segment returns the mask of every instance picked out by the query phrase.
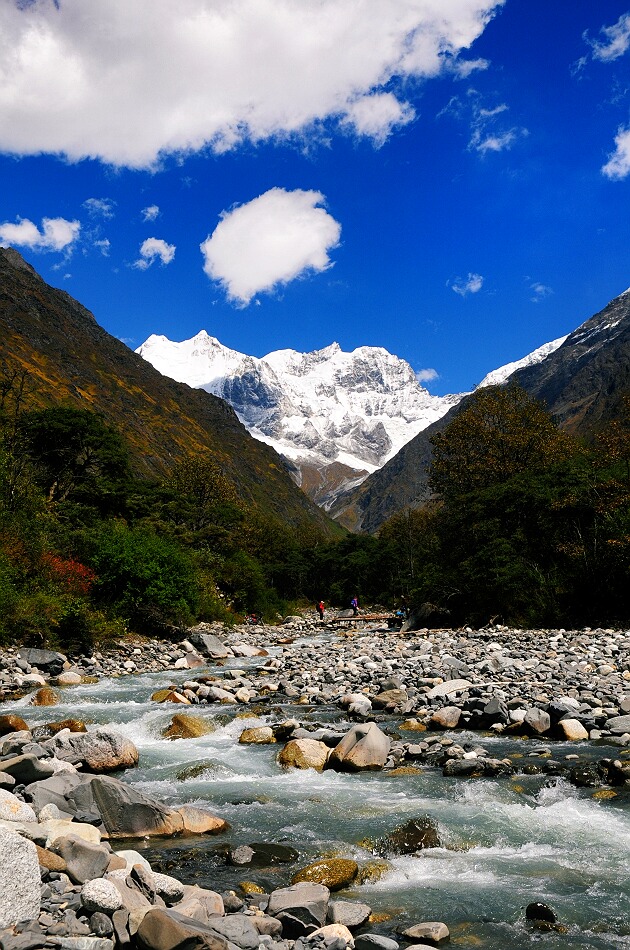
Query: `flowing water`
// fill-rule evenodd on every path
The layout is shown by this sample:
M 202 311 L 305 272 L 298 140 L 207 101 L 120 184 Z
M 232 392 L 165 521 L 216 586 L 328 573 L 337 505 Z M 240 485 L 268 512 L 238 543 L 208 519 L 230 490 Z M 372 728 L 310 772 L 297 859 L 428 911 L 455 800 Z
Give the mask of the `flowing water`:
M 429 814 L 438 822 L 443 847 L 391 859 L 383 877 L 336 895 L 367 902 L 375 912 L 393 917 L 371 928 L 382 933 L 422 920 L 442 920 L 448 924 L 454 946 L 519 949 L 542 945 L 546 948 L 630 948 L 630 795 L 621 788 L 614 799 L 593 798 L 593 790 L 575 788 L 561 779 L 521 774 L 500 780 L 444 778 L 438 769 L 410 775 L 321 773 L 280 769 L 274 760 L 279 746 L 238 745 L 243 728 L 282 721 L 291 716 L 316 723 L 341 721 L 339 712 L 318 707 L 267 707 L 259 717 L 242 706 L 199 706 L 189 711 L 207 718 L 216 729 L 202 738 L 170 741 L 160 736 L 179 708 L 150 702 L 151 693 L 170 682 L 182 682 L 196 674 L 184 671 L 110 678 L 64 690 L 62 704 L 50 710 L 30 706 L 25 718 L 33 725 L 71 716 L 118 729 L 132 739 L 140 751 L 140 767 L 123 775 L 124 780 L 168 804 L 208 805 L 232 825 L 227 837 L 171 839 L 129 843 L 143 850 L 152 865 L 187 882 L 224 890 L 247 878 L 269 889 L 287 884 L 295 868 L 330 853 L 353 858 L 362 866 L 376 861 L 369 844 L 408 819 Z M 225 847 L 264 841 L 288 844 L 300 851 L 298 864 L 246 869 L 225 866 Z M 541 744 L 454 732 L 455 739 L 491 747 L 493 755 L 518 754 L 531 764 Z M 535 900 L 551 905 L 568 931 L 539 933 L 525 924 L 524 907 Z M 554 759 L 574 753 L 619 757 L 619 748 L 553 744 Z M 261 661 L 239 659 L 227 664 L 242 670 Z M 27 698 L 3 706 L 19 712 Z

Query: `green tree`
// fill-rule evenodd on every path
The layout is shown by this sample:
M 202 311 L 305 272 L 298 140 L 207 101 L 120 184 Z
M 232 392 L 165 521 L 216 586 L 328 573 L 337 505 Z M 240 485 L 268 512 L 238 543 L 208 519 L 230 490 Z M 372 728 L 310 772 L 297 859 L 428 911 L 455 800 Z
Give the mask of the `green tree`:
M 197 608 L 198 594 L 197 580 L 192 560 L 182 548 L 172 541 L 140 527 L 129 528 L 123 522 L 105 522 L 96 530 L 85 534 L 83 538 L 83 560 L 97 573 L 92 592 L 96 603 L 112 609 L 138 629 L 145 629 L 153 624 L 190 622 Z
M 570 437 L 559 431 L 541 403 L 531 398 L 518 386 L 483 388 L 475 392 L 445 430 L 432 438 L 433 454 L 430 477 L 430 485 L 434 491 L 446 500 L 502 482 L 521 472 L 541 470 L 576 451 L 577 446 Z
M 128 453 L 121 436 L 96 413 L 62 406 L 24 413 L 21 418 L 20 429 L 28 454 L 36 466 L 37 478 L 49 502 L 63 502 L 79 491 L 90 493 L 111 490 L 112 484 L 128 477 L 129 467 Z

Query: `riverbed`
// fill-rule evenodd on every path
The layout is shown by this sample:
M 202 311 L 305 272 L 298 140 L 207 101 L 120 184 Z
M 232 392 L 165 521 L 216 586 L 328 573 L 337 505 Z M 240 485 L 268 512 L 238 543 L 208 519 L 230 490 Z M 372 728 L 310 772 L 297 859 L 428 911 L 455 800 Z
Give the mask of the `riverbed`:
M 112 726 L 131 738 L 140 751 L 139 767 L 120 776 L 166 804 L 204 804 L 231 823 L 227 837 L 134 841 L 154 866 L 184 881 L 223 891 L 248 879 L 268 890 L 287 884 L 296 869 L 326 854 L 354 858 L 362 868 L 379 867 L 373 878 L 335 896 L 366 902 L 383 920 L 369 928 L 386 935 L 418 920 L 444 920 L 456 946 L 521 949 L 544 943 L 544 947 L 630 948 L 630 797 L 625 786 L 606 795 L 570 784 L 563 778 L 522 772 L 502 778 L 448 778 L 437 768 L 424 767 L 410 774 L 321 772 L 280 769 L 275 760 L 280 745 L 240 745 L 237 739 L 247 726 L 273 725 L 293 717 L 308 726 L 342 724 L 344 714 L 336 707 L 282 704 L 261 707 L 211 705 L 194 707 L 194 715 L 206 717 L 215 730 L 199 738 L 171 740 L 161 738 L 176 709 L 151 701 L 152 694 L 167 683 L 181 684 L 192 676 L 190 670 L 108 677 L 62 690 L 61 704 L 52 709 L 29 707 L 27 697 L 2 705 L 0 710 L 20 712 L 31 726 L 72 716 L 88 723 Z M 493 756 L 508 756 L 526 766 L 548 757 L 619 757 L 620 749 L 601 743 L 521 739 L 459 730 L 444 734 L 461 744 L 489 748 Z M 428 815 L 437 822 L 442 846 L 403 856 L 375 857 L 375 842 L 409 819 Z M 226 847 L 265 841 L 288 844 L 300 853 L 295 864 L 245 869 L 225 864 Z M 565 932 L 532 930 L 525 920 L 524 908 L 535 900 L 552 906 Z M 221 675 L 231 668 L 247 671 L 260 667 L 264 659 L 239 657 L 220 662 Z M 220 668 L 211 664 L 194 674 L 216 672 Z

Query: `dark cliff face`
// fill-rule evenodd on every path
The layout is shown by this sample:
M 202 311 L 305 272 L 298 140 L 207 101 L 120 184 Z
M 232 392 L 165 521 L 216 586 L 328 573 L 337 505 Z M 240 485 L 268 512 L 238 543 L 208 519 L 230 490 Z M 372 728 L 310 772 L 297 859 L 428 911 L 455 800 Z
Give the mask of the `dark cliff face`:
M 98 325 L 93 315 L 65 292 L 49 286 L 15 250 L 0 248 L 0 363 L 26 369 L 29 374 L 30 405 L 39 408 L 59 404 L 96 411 L 122 432 L 129 446 L 136 473 L 150 477 L 162 477 L 171 470 L 176 461 L 188 454 L 209 453 L 236 485 L 241 497 L 283 517 L 286 521 L 330 533 L 330 521 L 293 483 L 279 456 L 267 446 L 251 438 L 230 406 L 219 398 L 168 379 Z
M 630 392 L 630 291 L 612 300 L 609 305 L 575 330 L 562 345 L 541 363 L 519 370 L 510 377 L 510 382 L 519 385 L 531 396 L 543 402 L 562 428 L 571 433 L 588 439 L 618 414 L 623 396 Z M 352 530 L 374 532 L 392 515 L 408 507 L 420 507 L 429 497 L 428 474 L 431 458 L 430 438 L 445 428 L 456 413 L 466 407 L 467 401 L 463 400 L 440 420 L 421 432 L 381 469 L 373 474 L 356 489 L 341 497 L 330 513 L 341 523 Z

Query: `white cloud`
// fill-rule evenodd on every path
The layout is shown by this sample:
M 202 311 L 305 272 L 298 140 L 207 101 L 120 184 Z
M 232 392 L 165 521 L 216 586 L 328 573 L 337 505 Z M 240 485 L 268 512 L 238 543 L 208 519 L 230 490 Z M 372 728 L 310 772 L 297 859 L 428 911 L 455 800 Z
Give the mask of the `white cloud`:
M 349 106 L 343 124 L 352 127 L 357 134 L 371 138 L 378 144 L 383 144 L 394 128 L 409 123 L 415 116 L 415 110 L 407 103 L 402 103 L 391 93 L 375 93 L 371 95 L 361 97 Z
M 473 72 L 484 71 L 489 68 L 490 63 L 487 59 L 481 58 L 471 60 L 455 59 L 451 68 L 457 79 L 467 79 Z
M 102 255 L 106 257 L 109 256 L 109 253 L 111 246 L 109 239 L 101 239 L 99 240 L 95 240 L 94 243 L 95 247 L 100 251 Z
M 174 259 L 176 249 L 175 245 L 168 244 L 166 241 L 152 237 L 145 240 L 140 247 L 140 258 L 134 262 L 133 266 L 138 269 L 145 270 L 149 268 L 158 258 L 164 266 L 168 264 Z
M 439 375 L 435 369 L 431 368 L 425 368 L 427 369 L 422 369 L 415 372 L 416 380 L 421 384 L 433 381 L 439 378 Z
M 87 209 L 90 214 L 96 216 L 101 216 L 106 219 L 114 218 L 116 202 L 111 199 L 105 198 L 90 198 L 83 202 L 83 207 Z
M 532 294 L 530 298 L 531 302 L 537 303 L 553 294 L 553 290 L 548 286 L 536 281 L 529 283 L 529 288 Z
M 90 156 L 118 166 L 151 167 L 165 154 L 198 150 L 209 145 L 217 151 L 233 148 L 246 140 L 254 142 L 308 132 L 329 121 L 381 142 L 395 126 L 411 118 L 410 108 L 398 92 L 413 93 L 413 81 L 429 79 L 453 67 L 459 53 L 468 49 L 506 0 L 316 0 L 132 0 L 115 0 L 18 3 L 0 2 L 0 151 L 17 154 L 57 153 L 75 161 Z
M 609 156 L 609 160 L 602 168 L 602 173 L 607 177 L 613 180 L 620 180 L 626 177 L 630 174 L 630 128 L 620 128 L 615 138 L 615 151 Z
M 600 33 L 604 35 L 604 40 L 590 40 L 585 33 L 584 39 L 591 45 L 593 58 L 604 62 L 610 62 L 624 55 L 630 47 L 630 13 L 624 13 L 613 26 L 601 28 Z
M 63 218 L 43 218 L 41 231 L 31 220 L 19 218 L 16 223 L 7 222 L 0 224 L 0 246 L 15 246 L 28 247 L 36 251 L 56 251 L 69 250 L 79 235 L 81 226 L 79 220 L 69 221 Z
M 324 198 L 319 192 L 273 188 L 251 201 L 221 215 L 221 219 L 214 231 L 200 246 L 204 259 L 204 270 L 210 278 L 220 282 L 231 300 L 246 306 L 260 291 L 269 291 L 310 271 L 322 272 L 332 265 L 327 252 L 338 245 L 341 231 L 339 223 L 323 208 Z
M 488 135 L 485 137 L 475 134 L 470 144 L 473 149 L 482 154 L 489 152 L 499 152 L 510 148 L 517 137 L 517 130 L 512 129 L 499 135 Z
M 156 205 L 151 205 L 141 210 L 143 211 L 141 213 L 144 222 L 152 222 L 156 220 L 160 213 L 160 208 Z
M 460 296 L 465 297 L 470 294 L 474 294 L 480 291 L 483 285 L 484 277 L 478 274 L 469 272 L 466 278 L 462 277 L 457 277 L 451 284 L 452 290 Z

